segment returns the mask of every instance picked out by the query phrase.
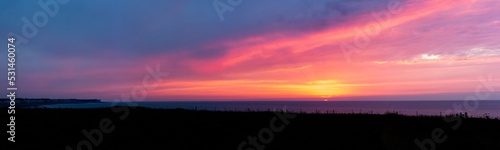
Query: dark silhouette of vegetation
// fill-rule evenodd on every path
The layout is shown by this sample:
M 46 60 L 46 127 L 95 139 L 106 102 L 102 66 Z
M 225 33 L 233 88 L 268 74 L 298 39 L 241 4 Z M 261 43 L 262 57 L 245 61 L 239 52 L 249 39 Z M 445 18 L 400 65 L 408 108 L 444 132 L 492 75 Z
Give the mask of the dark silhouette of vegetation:
M 102 142 L 92 150 L 123 150 L 128 149 L 141 150 L 151 149 L 174 150 L 205 149 L 212 150 L 236 150 L 240 143 L 247 140 L 247 136 L 254 135 L 261 129 L 269 126 L 269 121 L 275 114 L 271 112 L 228 112 L 199 110 L 135 108 L 130 110 L 127 118 L 123 120 L 119 119 L 123 114 L 113 112 L 109 108 L 91 109 L 23 109 L 16 110 L 16 143 L 8 143 L 6 136 L 0 149 L 26 149 L 49 150 L 58 149 L 63 150 L 69 144 L 74 150 L 79 141 L 88 139 L 81 133 L 84 129 L 89 131 L 99 127 L 99 121 L 103 118 L 109 118 L 115 127 L 113 132 L 103 135 Z M 500 150 L 500 119 L 470 118 L 462 114 L 462 125 L 457 131 L 450 128 L 452 124 L 444 121 L 442 117 L 436 116 L 405 116 L 399 115 L 395 112 L 390 112 L 386 114 L 317 114 L 295 113 L 297 115 L 283 131 L 274 135 L 274 140 L 270 143 L 265 145 L 265 150 L 316 150 L 357 149 L 414 150 L 419 149 L 414 142 L 415 139 L 422 139 L 431 138 L 430 133 L 436 128 L 443 128 L 448 138 L 444 143 L 436 145 L 437 150 Z M 7 119 L 6 113 L 2 113 L 1 118 Z M 5 108 L 0 110 L 6 112 Z

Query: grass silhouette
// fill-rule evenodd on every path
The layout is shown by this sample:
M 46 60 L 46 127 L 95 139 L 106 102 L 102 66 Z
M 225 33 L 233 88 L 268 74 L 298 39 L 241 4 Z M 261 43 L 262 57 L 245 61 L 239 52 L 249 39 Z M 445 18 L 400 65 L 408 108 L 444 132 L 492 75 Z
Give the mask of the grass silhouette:
M 88 109 L 46 109 L 38 108 L 34 109 L 18 108 L 16 116 L 16 143 L 8 143 L 5 139 L 2 147 L 7 144 L 7 149 L 64 149 L 68 145 L 74 149 L 79 141 L 88 139 L 81 133 L 84 129 L 89 131 L 99 127 L 99 123 L 102 118 L 109 118 L 115 128 L 113 132 L 103 135 L 101 144 L 92 148 L 109 150 L 128 149 L 163 149 L 168 150 L 183 149 L 215 149 L 220 150 L 229 149 L 236 150 L 240 143 L 247 140 L 247 136 L 254 136 L 263 128 L 269 126 L 269 121 L 275 114 L 271 112 L 243 112 L 201 111 L 177 109 L 159 109 L 139 108 L 131 109 L 128 118 L 120 120 L 122 114 L 113 112 L 110 108 Z M 451 128 L 452 124 L 444 121 L 442 117 L 432 116 L 403 116 L 392 113 L 379 115 L 375 114 L 315 114 L 295 113 L 296 116 L 283 131 L 274 135 L 274 140 L 270 143 L 265 145 L 265 150 L 306 150 L 327 149 L 331 150 L 340 149 L 385 149 L 389 150 L 404 149 L 419 149 L 414 142 L 415 139 L 431 138 L 431 131 L 436 128 L 442 128 L 448 137 L 444 143 L 435 145 L 438 150 L 445 149 L 455 150 L 464 149 L 484 150 L 489 149 L 500 149 L 500 120 L 496 119 L 474 118 L 462 118 L 462 125 L 456 131 Z

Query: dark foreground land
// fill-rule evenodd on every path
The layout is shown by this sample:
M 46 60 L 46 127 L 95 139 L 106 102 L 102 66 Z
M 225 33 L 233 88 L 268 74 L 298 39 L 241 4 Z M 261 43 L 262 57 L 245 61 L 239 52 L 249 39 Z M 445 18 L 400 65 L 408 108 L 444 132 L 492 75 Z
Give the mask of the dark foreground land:
M 305 150 L 370 149 L 404 150 L 421 149 L 414 140 L 423 141 L 427 149 L 434 147 L 438 150 L 457 150 L 461 149 L 474 150 L 500 150 L 500 120 L 464 118 L 450 118 L 446 121 L 441 117 L 413 117 L 393 115 L 330 114 L 293 114 L 266 112 L 220 112 L 177 110 L 164 110 L 140 108 L 130 109 L 124 107 L 112 109 L 108 108 L 98 109 L 16 109 L 16 143 L 7 142 L 6 126 L 8 122 L 7 109 L 1 109 L 1 117 L 4 124 L 4 137 L 0 149 L 5 150 L 17 149 L 22 150 L 34 149 L 39 150 L 91 149 L 114 150 L 126 149 L 145 150 L 186 150 L 190 149 L 219 150 L 237 150 L 239 146 L 244 150 Z

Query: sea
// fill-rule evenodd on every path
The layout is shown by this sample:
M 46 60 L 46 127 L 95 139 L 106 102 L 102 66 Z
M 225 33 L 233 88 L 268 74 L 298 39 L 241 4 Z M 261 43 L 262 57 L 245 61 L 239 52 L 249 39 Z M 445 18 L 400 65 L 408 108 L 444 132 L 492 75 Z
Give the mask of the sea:
M 97 103 L 73 104 L 61 104 L 47 105 L 41 106 L 47 108 L 101 108 L 115 106 L 136 106 L 157 109 L 181 109 L 198 110 L 221 111 L 283 111 L 299 113 L 325 113 L 350 114 L 354 113 L 373 114 L 388 114 L 386 113 L 414 116 L 422 115 L 435 116 L 442 116 L 452 114 L 466 114 L 471 117 L 481 117 L 500 118 L 500 101 L 494 101 L 489 101 L 208 101 L 168 102 L 150 102 L 116 103 L 107 102 Z

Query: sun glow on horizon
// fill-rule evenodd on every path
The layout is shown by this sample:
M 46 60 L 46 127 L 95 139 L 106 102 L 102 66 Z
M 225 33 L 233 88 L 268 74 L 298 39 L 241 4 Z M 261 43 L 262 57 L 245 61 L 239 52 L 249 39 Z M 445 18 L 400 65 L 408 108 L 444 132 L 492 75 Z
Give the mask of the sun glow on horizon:
M 269 2 L 269 6 L 261 7 L 261 1 L 247 2 L 222 23 L 210 8 L 204 8 L 201 2 L 197 5 L 184 4 L 171 15 L 161 11 L 148 11 L 131 14 L 125 9 L 109 5 L 109 9 L 101 5 L 99 10 L 112 10 L 119 13 L 100 12 L 103 18 L 114 19 L 97 19 L 84 28 L 73 28 L 96 16 L 92 13 L 70 13 L 59 18 L 69 20 L 45 27 L 54 33 L 49 36 L 41 34 L 33 43 L 39 45 L 40 50 L 34 51 L 31 46 L 19 54 L 31 62 L 24 65 L 27 72 L 21 75 L 20 83 L 26 87 L 26 95 L 36 97 L 71 97 L 113 99 L 142 84 L 143 77 L 149 73 L 144 67 L 158 65 L 161 70 L 171 74 L 161 81 L 156 88 L 147 91 L 148 99 L 183 99 L 294 98 L 311 98 L 317 101 L 333 101 L 339 98 L 390 95 L 420 95 L 424 98 L 433 97 L 424 95 L 474 92 L 478 82 L 478 76 L 499 73 L 498 66 L 500 62 L 500 32 L 499 2 L 495 0 L 479 0 L 373 1 L 289 1 L 285 4 Z M 132 2 L 123 2 L 132 5 L 146 5 Z M 251 8 L 260 10 L 256 12 L 243 10 Z M 58 41 L 58 47 L 54 47 L 54 41 Z M 76 49 L 69 53 L 68 48 Z M 74 6 L 75 10 L 84 10 Z

